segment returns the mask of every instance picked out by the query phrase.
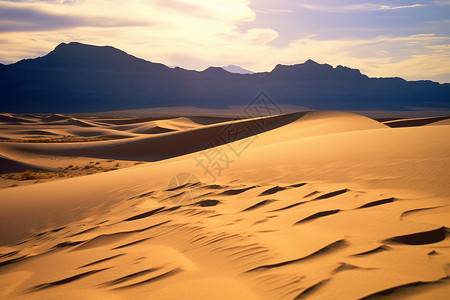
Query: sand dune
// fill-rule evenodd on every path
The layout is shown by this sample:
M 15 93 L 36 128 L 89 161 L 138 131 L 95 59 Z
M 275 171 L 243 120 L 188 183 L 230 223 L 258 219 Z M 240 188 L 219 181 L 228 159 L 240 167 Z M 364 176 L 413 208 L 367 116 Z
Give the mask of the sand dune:
M 46 122 L 46 125 L 57 125 L 61 126 L 68 125 L 73 125 L 81 127 L 94 127 L 97 125 L 85 120 L 81 120 L 74 118 L 68 118 L 66 119 L 53 121 L 53 120 Z
M 65 120 L 70 120 L 71 118 L 70 116 L 66 116 L 61 114 L 52 114 L 52 115 L 42 118 L 42 121 L 45 122 L 49 122 Z
M 381 128 L 387 127 L 378 122 L 362 116 L 348 113 L 326 112 L 312 112 L 310 113 L 296 113 L 272 117 L 223 122 L 202 126 L 186 118 L 182 118 L 159 121 L 152 121 L 135 124 L 120 125 L 92 130 L 65 130 L 65 132 L 83 136 L 92 136 L 92 131 L 97 135 L 127 137 L 126 133 L 134 139 L 109 141 L 100 143 L 68 144 L 46 144 L 38 143 L 28 144 L 20 143 L 4 145 L 3 151 L 13 157 L 12 153 L 27 153 L 27 157 L 37 153 L 41 155 L 78 156 L 121 159 L 154 161 L 191 153 L 237 140 L 270 130 L 276 129 L 275 133 L 268 135 L 262 134 L 259 138 L 258 144 L 268 144 L 287 140 L 340 132 Z M 233 132 L 231 137 L 228 133 L 229 127 Z M 131 135 L 131 134 L 146 134 L 142 136 Z
M 427 124 L 427 126 L 446 125 L 450 125 L 450 119 L 447 118 L 447 119 L 442 120 L 430 123 L 431 124 Z
M 372 119 L 359 115 L 351 113 L 327 111 L 318 111 L 314 112 L 308 112 L 299 114 L 299 118 L 285 126 L 278 128 L 273 132 L 261 134 L 256 142 L 259 144 L 272 144 L 278 142 L 285 142 L 289 140 L 345 132 L 365 130 L 386 128 L 386 126 Z
M 13 123 L 29 123 L 33 121 L 31 121 L 27 119 L 18 117 L 11 114 L 4 113 L 0 113 L 0 122 L 9 123 L 15 124 Z
M 387 125 L 390 127 L 404 127 L 417 126 L 421 126 L 431 124 L 442 121 L 448 120 L 449 118 L 448 116 L 444 116 L 442 117 L 438 117 L 418 118 L 402 119 L 387 121 L 383 123 Z
M 0 150 L 8 154 L 12 157 L 14 153 L 24 153 L 28 156 L 36 155 L 79 156 L 89 157 L 155 161 L 186 154 L 206 149 L 214 144 L 220 145 L 231 141 L 235 139 L 242 139 L 264 131 L 279 127 L 298 119 L 299 114 L 292 114 L 277 116 L 237 121 L 223 122 L 221 123 L 195 127 L 157 135 L 150 134 L 136 137 L 125 140 L 106 141 L 101 143 L 80 143 L 76 144 L 68 143 L 51 144 L 45 143 L 5 143 Z M 233 126 L 240 132 L 238 137 L 229 137 L 220 133 L 225 132 L 229 126 Z M 167 120 L 167 124 L 176 124 L 179 126 L 189 124 L 186 120 L 177 121 Z M 126 126 L 125 131 L 132 132 L 142 126 L 120 125 L 118 126 Z M 117 125 L 112 128 L 117 130 Z
M 42 170 L 46 168 L 41 168 L 40 166 L 29 163 L 27 163 L 23 161 L 18 161 L 5 156 L 0 154 L 0 164 L 2 168 L 2 173 L 22 172 L 29 169 L 40 170 Z
M 0 150 L 4 160 L 35 163 L 41 166 L 60 166 L 70 160 L 113 159 L 145 160 L 149 163 L 114 171 L 0 190 L 0 297 L 7 299 L 54 298 L 113 299 L 375 299 L 380 297 L 430 299 L 446 299 L 450 291 L 449 187 L 450 147 L 450 126 L 419 126 L 394 128 L 360 115 L 336 112 L 305 112 L 253 119 L 175 118 L 165 120 L 113 121 L 90 119 L 85 121 L 96 126 L 50 125 L 52 129 L 43 129 L 41 120 L 35 121 L 34 129 L 83 136 L 122 133 L 123 137 L 115 140 L 66 143 L 1 142 Z M 166 128 L 169 132 L 151 132 L 153 128 Z M 15 130 L 29 131 L 20 123 Z

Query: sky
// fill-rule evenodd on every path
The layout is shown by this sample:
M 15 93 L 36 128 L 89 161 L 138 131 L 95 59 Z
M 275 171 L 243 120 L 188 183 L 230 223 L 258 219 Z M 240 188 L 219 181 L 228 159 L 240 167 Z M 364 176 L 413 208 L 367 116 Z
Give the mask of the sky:
M 6 64 L 12 63 L 24 58 L 32 58 L 44 55 L 54 49 L 59 43 L 75 41 L 88 44 L 113 46 L 135 56 L 154 62 L 190 69 L 202 70 L 210 66 L 237 65 L 256 72 L 270 71 L 278 64 L 298 64 L 310 59 L 335 66 L 342 65 L 358 69 L 372 77 L 400 77 L 410 80 L 428 79 L 443 83 L 450 82 L 450 0 L 431 1 L 415 0 L 252 0 L 58 0 L 42 1 L 38 0 L 6 1 L 0 0 L 0 62 Z

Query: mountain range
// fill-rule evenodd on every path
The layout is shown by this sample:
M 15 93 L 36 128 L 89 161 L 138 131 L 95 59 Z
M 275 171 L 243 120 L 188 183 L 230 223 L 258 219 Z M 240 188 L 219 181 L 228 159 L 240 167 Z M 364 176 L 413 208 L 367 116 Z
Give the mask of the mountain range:
M 210 67 L 203 71 L 186 70 L 178 67 L 170 68 L 162 64 L 150 62 L 133 56 L 111 46 L 95 46 L 72 42 L 62 43 L 45 56 L 32 59 L 25 59 L 13 64 L 5 65 L 0 64 L 0 88 L 1 94 L 0 111 L 15 112 L 52 112 L 71 113 L 134 109 L 154 107 L 191 106 L 210 108 L 222 108 L 234 105 L 245 105 L 251 102 L 260 91 L 264 91 L 275 103 L 295 105 L 316 109 L 337 110 L 404 110 L 421 108 L 450 109 L 450 83 L 442 84 L 426 80 L 420 81 L 409 81 L 399 78 L 369 78 L 358 70 L 342 66 L 333 67 L 327 64 L 319 64 L 311 60 L 295 65 L 278 65 L 270 72 L 247 74 L 231 73 L 219 67 Z

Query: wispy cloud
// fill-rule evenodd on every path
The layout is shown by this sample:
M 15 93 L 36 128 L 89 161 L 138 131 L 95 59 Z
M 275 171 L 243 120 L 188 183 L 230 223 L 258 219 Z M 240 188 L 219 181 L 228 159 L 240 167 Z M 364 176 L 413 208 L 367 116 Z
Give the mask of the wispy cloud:
M 440 1 L 433 1 L 434 4 L 439 5 L 450 5 L 450 0 L 444 0 Z
M 302 8 L 310 10 L 328 12 L 334 12 L 338 13 L 353 12 L 369 11 L 388 10 L 393 10 L 411 8 L 427 6 L 424 4 L 417 4 L 401 6 L 383 5 L 376 4 L 370 3 L 352 4 L 346 5 L 330 5 L 316 4 L 300 3 L 295 4 Z
M 422 4 L 413 4 L 415 5 L 398 6 L 394 6 L 384 5 L 380 6 L 379 10 L 393 10 L 409 8 L 422 7 L 426 5 Z
M 329 5 L 315 4 L 301 3 L 297 3 L 297 7 L 298 6 L 302 8 L 315 11 L 334 12 L 350 12 L 355 11 L 376 10 L 378 6 L 379 7 L 378 5 L 370 4 L 365 4 L 343 5 L 338 6 L 334 5 Z

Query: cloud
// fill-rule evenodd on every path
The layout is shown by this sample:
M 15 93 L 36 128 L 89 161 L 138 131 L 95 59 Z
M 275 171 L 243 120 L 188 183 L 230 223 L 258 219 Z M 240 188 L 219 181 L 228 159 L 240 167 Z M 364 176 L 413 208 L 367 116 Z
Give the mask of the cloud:
M 133 19 L 115 18 L 107 17 L 105 16 L 93 17 L 78 15 L 59 14 L 39 9 L 33 6 L 16 6 L 10 5 L 0 2 L 0 32 L 18 32 L 50 30 L 54 30 L 78 27 L 111 27 L 134 26 L 150 26 L 151 22 L 138 21 Z
M 377 5 L 371 4 L 363 4 L 345 5 L 341 5 L 339 6 L 333 5 L 310 4 L 304 3 L 298 3 L 297 6 L 309 10 L 327 12 L 348 12 L 359 11 L 378 10 L 376 9 L 380 6 Z
M 310 10 L 326 12 L 344 13 L 353 12 L 373 11 L 384 10 L 395 10 L 400 9 L 420 7 L 425 6 L 424 4 L 418 4 L 402 6 L 398 6 L 384 5 L 369 3 L 352 4 L 342 5 L 313 4 L 303 3 L 297 3 L 296 5 L 302 8 Z
M 439 5 L 450 5 L 450 0 L 445 0 L 441 1 L 433 1 L 434 4 Z
M 394 6 L 384 5 L 380 6 L 379 10 L 393 10 L 409 8 L 422 7 L 426 5 L 422 4 L 413 4 L 415 5 L 398 6 Z

